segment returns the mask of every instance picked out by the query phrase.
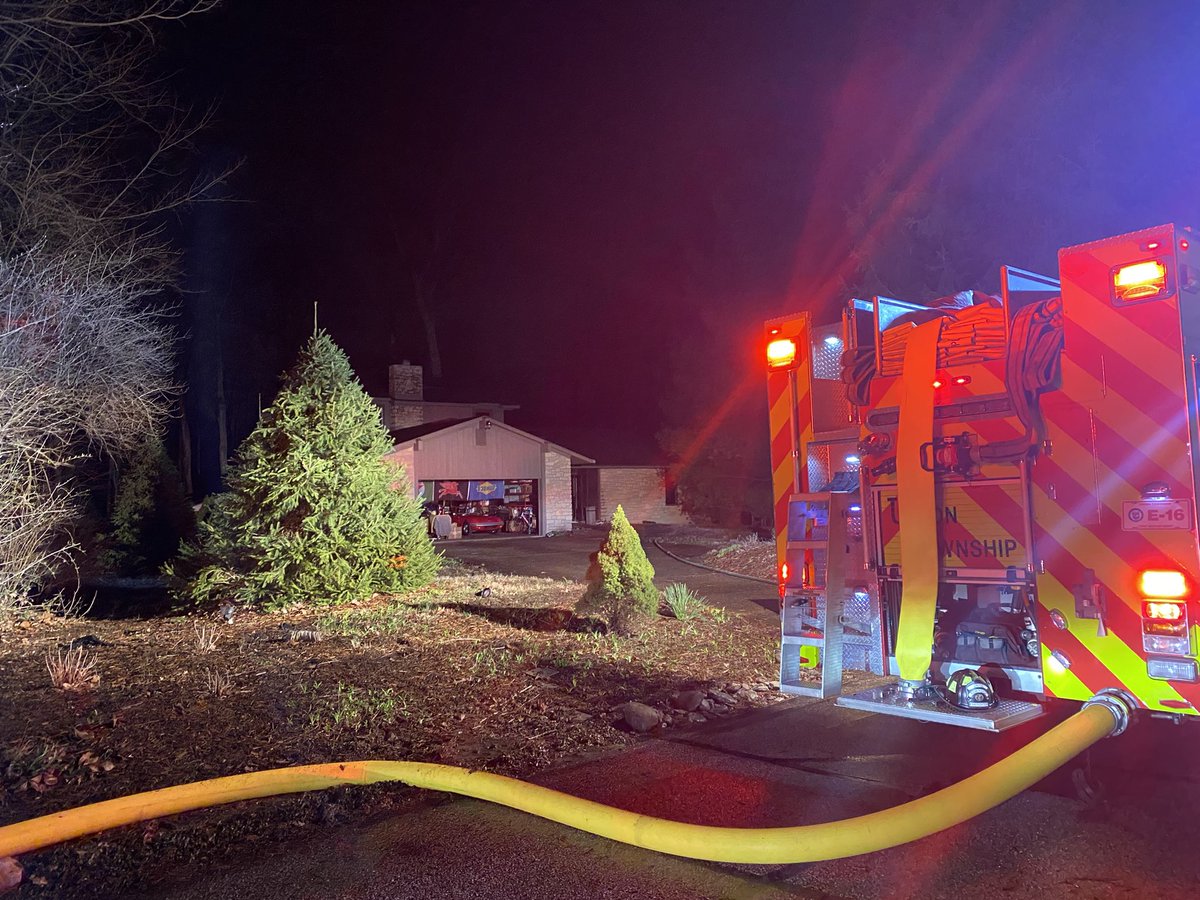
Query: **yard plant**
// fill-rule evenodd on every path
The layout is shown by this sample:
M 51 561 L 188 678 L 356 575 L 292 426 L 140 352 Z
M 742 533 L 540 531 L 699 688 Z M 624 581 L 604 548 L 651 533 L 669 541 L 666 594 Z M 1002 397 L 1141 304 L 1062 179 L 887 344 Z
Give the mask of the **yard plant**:
M 686 621 L 694 619 L 701 615 L 706 609 L 704 598 L 695 594 L 686 584 L 676 583 L 667 586 L 664 591 L 664 600 L 674 617 L 680 621 Z
M 400 592 L 427 584 L 436 573 L 438 560 L 403 472 L 381 458 L 392 446 L 378 409 L 356 379 L 347 358 L 326 333 L 317 332 L 284 379 L 283 388 L 239 450 L 228 478 L 229 490 L 213 499 L 199 526 L 199 541 L 188 545 L 170 569 L 179 596 L 198 603 L 242 602 L 270 610 L 302 605 L 338 605 L 380 593 Z
M 622 508 L 619 504 L 612 516 L 608 533 L 587 574 L 588 586 L 576 609 L 582 614 L 600 615 L 614 632 L 623 633 L 634 629 L 638 619 L 656 615 L 660 595 L 653 582 L 654 570 L 645 553 L 638 534 L 629 522 Z

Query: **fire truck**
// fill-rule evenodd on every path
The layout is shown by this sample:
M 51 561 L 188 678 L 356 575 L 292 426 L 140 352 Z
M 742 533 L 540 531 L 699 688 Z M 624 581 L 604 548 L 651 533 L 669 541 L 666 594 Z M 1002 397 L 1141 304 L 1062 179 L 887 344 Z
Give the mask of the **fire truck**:
M 1200 277 L 1190 229 L 1167 225 L 1059 250 L 1057 277 L 1001 266 L 998 296 L 971 290 L 925 303 L 882 296 L 849 299 L 838 321 L 818 325 L 804 312 L 772 319 L 764 326 L 781 619 L 780 689 L 861 709 L 1000 732 L 1042 714 L 1052 700 L 1084 701 L 1107 690 L 1143 712 L 1182 718 L 1200 714 L 1195 603 L 1200 584 L 1196 518 Z M 843 691 L 848 669 L 893 678 L 863 679 L 866 690 Z

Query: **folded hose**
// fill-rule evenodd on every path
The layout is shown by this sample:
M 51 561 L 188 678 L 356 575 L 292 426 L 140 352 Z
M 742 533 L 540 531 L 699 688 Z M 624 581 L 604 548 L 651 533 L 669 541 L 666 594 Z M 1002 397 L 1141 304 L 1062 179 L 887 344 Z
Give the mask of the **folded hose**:
M 1025 434 L 1009 440 L 985 443 L 978 448 L 980 461 L 985 463 L 1014 462 L 1021 460 L 1044 434 L 1044 425 L 1038 402 L 1039 395 L 1059 381 L 1063 340 L 1062 305 L 1060 297 L 1052 297 L 1044 301 L 1027 305 L 1018 310 L 1013 318 L 1006 358 L 1005 384 L 1015 413 L 1025 428 Z M 848 399 L 856 406 L 868 406 L 870 401 L 870 384 L 878 369 L 874 345 L 867 345 L 846 350 L 842 357 L 842 380 L 847 386 Z M 939 346 L 939 367 L 946 368 L 978 361 L 979 344 L 976 340 L 958 347 L 951 341 L 943 341 L 947 346 Z M 945 318 L 943 337 L 957 316 L 969 315 L 962 309 L 942 308 L 930 311 Z M 992 298 L 982 294 L 984 303 L 964 309 L 989 311 Z M 989 352 L 996 349 L 989 343 Z
M 1123 731 L 1128 721 L 1129 703 L 1114 696 L 1097 696 L 1076 714 L 1000 762 L 943 790 L 880 812 L 823 824 L 769 828 L 738 828 L 695 825 L 637 814 L 499 775 L 437 764 L 388 761 L 358 761 L 269 770 L 209 780 L 113 799 L 0 827 L 0 858 L 25 853 L 96 832 L 168 815 L 237 801 L 352 784 L 366 784 L 392 781 L 428 789 L 450 792 L 500 804 L 603 837 L 656 851 L 696 859 L 743 864 L 784 864 L 833 859 L 876 851 L 922 838 L 972 818 L 1018 794 L 1102 738 Z

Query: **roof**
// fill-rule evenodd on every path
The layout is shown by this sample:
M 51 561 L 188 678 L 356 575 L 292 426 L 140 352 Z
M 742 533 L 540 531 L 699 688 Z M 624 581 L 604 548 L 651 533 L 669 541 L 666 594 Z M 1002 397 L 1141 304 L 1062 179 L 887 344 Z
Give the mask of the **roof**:
M 573 463 L 594 463 L 595 460 L 550 441 L 487 416 L 479 416 L 468 419 L 456 420 L 452 419 L 437 421 L 402 429 L 396 429 L 391 432 L 396 442 L 393 449 L 403 449 L 414 444 L 419 439 L 428 436 L 476 426 L 482 422 L 489 422 L 491 427 L 502 429 L 524 438 L 546 446 L 571 458 Z
M 422 437 L 462 424 L 472 419 L 444 419 L 409 427 L 390 430 L 394 440 L 397 444 L 407 443 Z
M 622 464 L 588 463 L 586 464 L 576 464 L 574 468 L 593 469 L 639 469 L 662 470 L 670 467 L 665 464 Z
M 579 425 L 549 423 L 539 427 L 565 445 L 583 447 L 606 467 L 621 466 L 640 466 L 662 467 L 667 465 L 670 460 L 651 435 L 641 429 L 621 427 L 606 423 Z

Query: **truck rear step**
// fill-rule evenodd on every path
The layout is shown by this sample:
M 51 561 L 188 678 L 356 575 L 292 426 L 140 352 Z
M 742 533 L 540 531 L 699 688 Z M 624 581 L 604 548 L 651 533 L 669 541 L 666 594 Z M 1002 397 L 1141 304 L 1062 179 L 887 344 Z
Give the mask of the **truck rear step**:
M 897 685 L 892 684 L 838 697 L 836 704 L 843 707 L 925 721 L 995 732 L 1001 732 L 1043 715 L 1045 710 L 1041 704 L 1013 699 L 1001 699 L 996 707 L 990 710 L 972 711 L 957 709 L 939 698 L 915 699 L 901 695 Z

